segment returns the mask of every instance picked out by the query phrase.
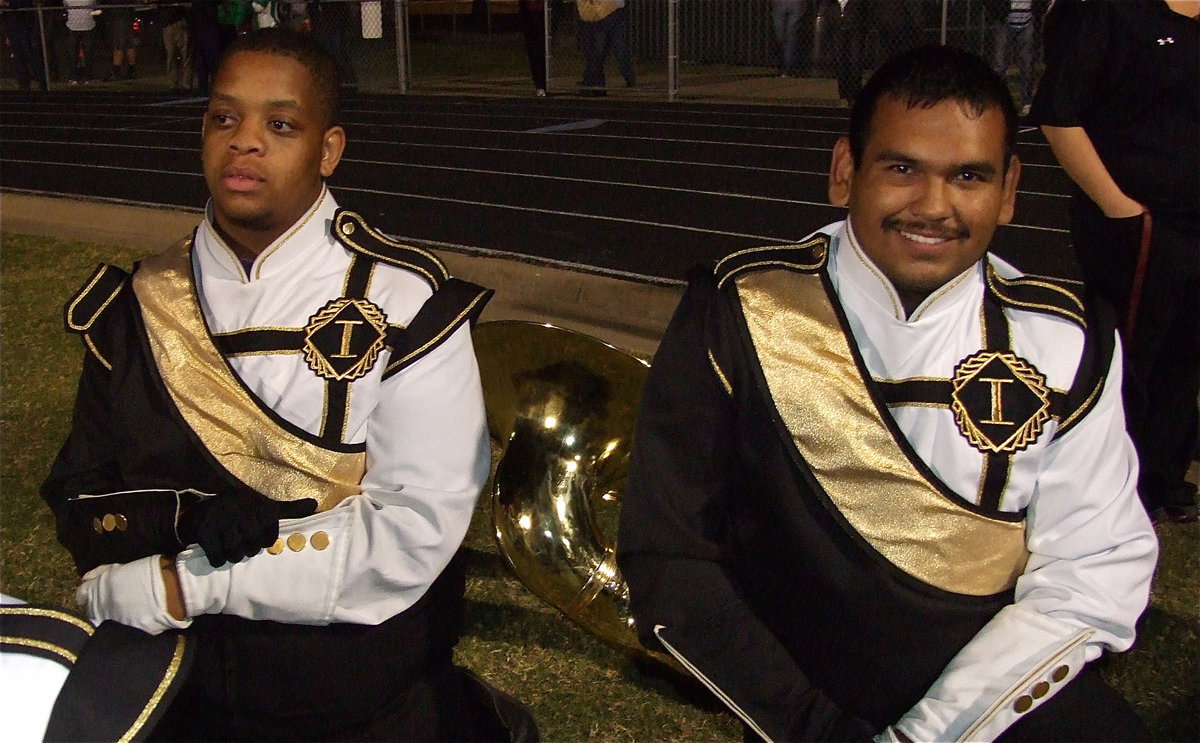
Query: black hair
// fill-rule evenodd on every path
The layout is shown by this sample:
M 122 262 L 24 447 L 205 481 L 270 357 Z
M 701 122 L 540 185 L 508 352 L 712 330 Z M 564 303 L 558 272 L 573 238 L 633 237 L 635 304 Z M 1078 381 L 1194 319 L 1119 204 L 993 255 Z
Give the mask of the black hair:
M 998 107 L 1005 119 L 1004 166 L 1005 173 L 1015 149 L 1018 124 L 1017 113 L 1013 99 L 1004 80 L 981 58 L 969 52 L 949 46 L 928 45 L 915 48 L 890 58 L 874 72 L 853 104 L 849 124 L 849 145 L 855 169 L 860 167 L 878 101 L 886 96 L 901 100 L 910 108 L 929 108 L 946 101 L 958 102 L 980 117 L 989 108 Z
M 340 82 L 336 61 L 327 48 L 309 33 L 303 33 L 280 27 L 272 27 L 251 32 L 237 37 L 224 51 L 217 69 L 217 75 L 232 55 L 244 52 L 265 53 L 294 59 L 308 69 L 318 101 L 324 110 L 325 128 L 338 124 L 340 117 Z

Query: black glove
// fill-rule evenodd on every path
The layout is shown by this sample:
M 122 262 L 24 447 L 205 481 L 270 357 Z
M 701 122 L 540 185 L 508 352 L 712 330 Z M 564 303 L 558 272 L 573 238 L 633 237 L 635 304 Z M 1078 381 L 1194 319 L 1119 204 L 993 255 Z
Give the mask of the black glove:
M 247 488 L 219 493 L 192 505 L 181 514 L 179 525 L 179 536 L 185 544 L 197 543 L 205 552 L 211 565 L 218 568 L 227 562 L 235 563 L 272 545 L 279 536 L 279 520 L 287 518 L 301 518 L 315 513 L 318 504 L 316 500 L 308 498 L 291 501 L 275 501 Z

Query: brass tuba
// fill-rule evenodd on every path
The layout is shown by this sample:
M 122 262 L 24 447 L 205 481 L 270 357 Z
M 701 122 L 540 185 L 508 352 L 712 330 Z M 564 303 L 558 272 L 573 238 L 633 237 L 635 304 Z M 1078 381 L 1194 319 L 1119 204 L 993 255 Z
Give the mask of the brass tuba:
M 635 635 L 627 587 L 615 563 L 615 538 L 621 493 L 627 479 L 632 431 L 649 363 L 589 336 L 550 325 L 519 321 L 495 321 L 478 324 L 473 337 L 480 368 L 491 437 L 499 443 L 500 455 L 490 495 L 495 536 L 501 554 L 525 586 L 598 637 L 636 657 L 648 657 L 675 667 L 665 656 L 642 649 Z

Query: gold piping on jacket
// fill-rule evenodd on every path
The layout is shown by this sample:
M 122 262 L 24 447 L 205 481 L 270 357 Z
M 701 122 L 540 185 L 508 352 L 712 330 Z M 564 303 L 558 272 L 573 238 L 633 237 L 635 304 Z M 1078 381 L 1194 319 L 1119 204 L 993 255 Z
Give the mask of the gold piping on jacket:
M 896 442 L 861 377 L 852 351 L 819 275 L 782 271 L 763 271 L 741 277 L 736 282 L 746 321 L 775 405 L 795 443 L 822 488 L 852 528 L 890 562 L 908 574 L 942 590 L 969 595 L 990 595 L 1013 587 L 1028 558 L 1024 540 L 1024 524 L 988 517 L 959 505 L 928 481 Z
M 58 645 L 43 641 L 35 640 L 23 637 L 0 635 L 0 643 L 30 647 L 50 652 L 61 657 L 73 665 L 77 659 L 76 655 L 72 652 Z
M 228 471 L 251 488 L 275 500 L 316 499 L 322 512 L 361 490 L 358 485 L 365 471 L 365 453 L 338 453 L 306 441 L 288 431 L 263 412 L 235 376 L 210 337 L 196 294 L 191 267 L 191 240 L 184 240 L 160 255 L 143 261 L 133 278 L 133 287 L 141 308 L 148 339 L 160 375 L 176 407 L 207 448 Z
M 175 648 L 170 662 L 159 684 L 139 715 L 131 726 L 119 739 L 122 743 L 133 740 L 160 703 L 166 692 L 177 675 L 182 663 L 186 646 L 186 638 L 181 635 L 176 638 Z
M 71 624 L 82 630 L 90 636 L 94 633 L 95 629 L 91 624 L 73 615 L 59 610 L 31 607 L 24 605 L 9 605 L 0 607 L 0 615 L 11 615 L 40 616 L 56 618 Z

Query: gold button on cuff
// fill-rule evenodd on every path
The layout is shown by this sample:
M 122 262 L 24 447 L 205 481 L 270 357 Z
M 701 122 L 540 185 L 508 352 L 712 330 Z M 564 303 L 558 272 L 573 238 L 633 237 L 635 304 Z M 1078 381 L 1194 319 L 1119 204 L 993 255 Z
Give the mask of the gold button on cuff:
M 815 260 L 820 261 L 824 259 L 826 250 L 823 246 L 819 245 L 813 248 L 813 256 Z
M 116 527 L 116 519 L 114 515 L 110 513 L 103 515 L 102 521 L 102 525 L 105 531 L 113 531 Z
M 1033 698 L 1027 695 L 1022 695 L 1013 703 L 1013 708 L 1018 714 L 1022 714 L 1028 711 L 1033 706 Z
M 120 514 L 115 514 L 114 518 L 115 522 L 115 526 L 117 530 L 121 531 L 125 531 L 128 527 L 128 520 L 124 515 Z
M 284 548 L 284 542 L 282 538 L 278 538 L 271 546 L 267 548 L 267 552 L 273 555 L 277 555 L 283 552 Z
M 346 235 L 352 235 L 355 230 L 355 224 L 348 222 L 342 225 L 342 233 Z
M 92 521 L 92 525 L 95 532 L 99 534 L 103 534 L 104 530 L 102 522 L 99 517 L 94 517 Z
M 1031 694 L 1034 699 L 1040 699 L 1046 695 L 1050 688 L 1050 684 L 1045 681 L 1040 681 L 1033 686 Z
M 300 533 L 294 533 L 288 537 L 286 541 L 287 546 L 291 551 L 296 552 L 303 550 L 306 544 L 306 537 Z
M 1066 664 L 1058 667 L 1052 672 L 1051 677 L 1054 682 L 1061 682 L 1069 675 L 1070 669 Z
M 330 544 L 330 539 L 327 533 L 323 531 L 317 531 L 310 538 L 310 545 L 316 550 L 320 551 L 326 549 Z

